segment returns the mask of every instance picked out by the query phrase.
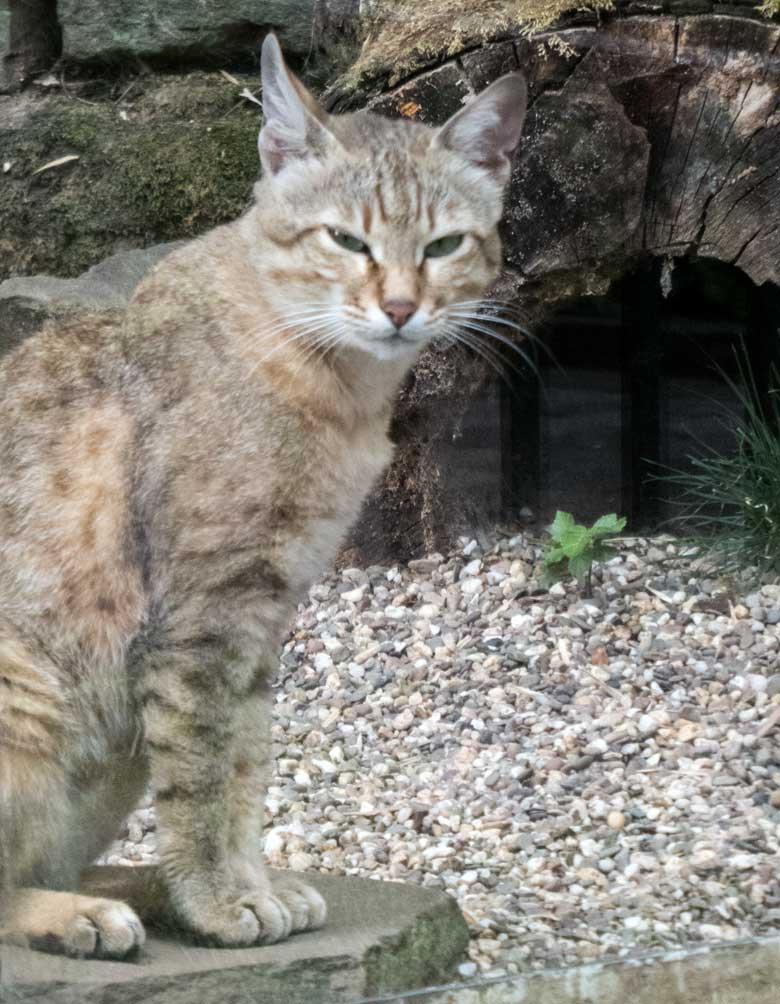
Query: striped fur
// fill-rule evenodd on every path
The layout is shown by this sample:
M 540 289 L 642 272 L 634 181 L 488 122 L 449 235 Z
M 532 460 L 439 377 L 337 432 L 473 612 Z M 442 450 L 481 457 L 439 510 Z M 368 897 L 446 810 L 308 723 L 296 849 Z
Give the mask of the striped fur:
M 272 942 L 325 921 L 325 905 L 317 893 L 297 880 L 274 888 L 264 872 L 261 851 L 263 789 L 268 775 L 270 683 L 290 616 L 313 579 L 327 567 L 367 493 L 392 456 L 387 429 L 397 385 L 429 338 L 453 332 L 451 308 L 477 301 L 500 267 L 498 221 L 510 150 L 522 119 L 524 92 L 519 81 L 496 85 L 438 133 L 419 125 L 363 114 L 328 118 L 288 73 L 273 38 L 264 46 L 263 71 L 268 104 L 260 148 L 266 171 L 247 214 L 171 254 L 142 282 L 125 316 L 91 317 L 49 329 L 22 345 L 0 365 L 0 898 L 5 936 L 51 950 L 122 957 L 143 943 L 138 914 L 119 901 L 76 894 L 79 872 L 108 844 L 150 777 L 156 792 L 162 876 L 179 923 L 216 946 Z M 454 254 L 425 258 L 429 243 L 455 233 L 465 235 Z M 411 303 L 413 314 L 397 329 L 385 306 Z M 332 231 L 362 240 L 371 253 L 346 250 Z

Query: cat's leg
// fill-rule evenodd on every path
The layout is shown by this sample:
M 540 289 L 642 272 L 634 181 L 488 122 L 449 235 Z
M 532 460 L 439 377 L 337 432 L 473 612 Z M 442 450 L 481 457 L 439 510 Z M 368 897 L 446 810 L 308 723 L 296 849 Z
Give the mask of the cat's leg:
M 42 653 L 14 638 L 5 624 L 0 639 L 0 939 L 73 954 L 123 957 L 143 942 L 143 929 L 136 915 L 122 903 L 88 898 L 58 890 L 75 889 L 85 850 L 82 842 L 74 838 L 73 784 L 68 767 L 77 752 L 79 739 L 55 666 Z M 53 888 L 18 888 L 29 883 Z
M 139 804 L 148 780 L 148 763 L 145 752 L 131 746 L 130 751 L 115 750 L 99 769 L 92 768 L 88 779 L 78 778 L 71 785 L 71 819 L 69 827 L 69 839 L 73 845 L 72 858 L 78 861 L 80 870 L 92 863 L 99 855 L 105 852 L 118 835 L 121 825 Z
M 240 886 L 246 888 L 268 886 L 262 852 L 262 837 L 265 795 L 271 768 L 271 692 L 266 680 L 260 677 L 256 689 L 245 697 L 238 710 L 236 735 L 232 753 L 232 772 L 228 792 L 230 866 Z M 320 928 L 325 923 L 327 910 L 325 901 L 318 891 L 290 872 L 270 880 L 273 893 L 289 910 L 292 920 L 292 932 Z
M 291 920 L 291 933 L 323 926 L 326 914 L 326 905 L 320 894 L 292 873 L 267 877 L 263 864 L 262 843 L 263 808 L 271 761 L 269 689 L 261 683 L 256 693 L 248 694 L 239 709 L 235 721 L 235 742 L 229 754 L 225 754 L 232 766 L 228 776 L 226 803 L 228 866 L 232 883 L 237 890 L 265 890 L 267 895 L 274 896 L 287 907 Z M 176 926 L 176 916 L 171 903 L 171 895 L 159 866 L 148 865 L 129 868 L 113 866 L 93 866 L 82 871 L 81 889 L 89 895 L 126 901 L 145 923 L 168 929 Z
M 142 700 L 156 806 L 160 863 L 173 907 L 183 925 L 211 943 L 228 946 L 276 942 L 286 937 L 292 929 L 292 915 L 283 901 L 276 896 L 260 865 L 249 874 L 231 864 L 231 794 L 235 772 L 233 752 L 237 747 L 237 731 L 240 726 L 239 708 L 253 690 L 254 671 L 232 650 L 209 639 L 196 645 L 179 644 L 174 648 L 148 654 L 143 667 Z M 253 842 L 260 858 L 259 835 Z

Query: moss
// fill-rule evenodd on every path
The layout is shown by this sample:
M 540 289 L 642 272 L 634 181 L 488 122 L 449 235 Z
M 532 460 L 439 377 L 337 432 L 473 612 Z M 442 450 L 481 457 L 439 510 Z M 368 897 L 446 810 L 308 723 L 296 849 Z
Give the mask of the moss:
M 191 72 L 183 76 L 169 76 L 153 77 L 154 83 L 150 87 L 141 77 L 118 85 L 123 92 L 132 82 L 133 86 L 128 93 L 134 113 L 144 119 L 179 121 L 194 119 L 230 117 L 241 112 L 256 120 L 256 110 L 241 101 L 238 95 L 240 88 L 220 74 L 201 72 Z M 241 87 L 246 86 L 254 92 L 260 88 L 259 74 L 236 77 Z
M 0 129 L 3 160 L 12 164 L 0 187 L 0 213 L 4 226 L 0 241 L 0 279 L 16 273 L 49 272 L 64 276 L 77 275 L 92 264 L 119 249 L 193 236 L 239 215 L 247 205 L 258 168 L 256 139 L 259 121 L 255 110 L 241 108 L 228 115 L 237 102 L 236 88 L 227 88 L 222 77 L 194 86 L 185 79 L 159 81 L 125 110 L 126 119 L 111 100 L 89 104 L 60 96 L 44 101 L 15 128 Z M 37 174 L 33 173 L 45 163 L 73 153 L 79 159 Z
M 365 956 L 366 978 L 366 993 L 402 992 L 417 987 L 426 987 L 452 978 L 455 967 L 465 956 L 469 941 L 468 927 L 453 899 L 451 905 L 442 903 L 434 913 L 418 917 L 413 926 L 394 939 L 389 939 L 369 950 Z
M 434 4 L 425 4 L 415 0 L 380 0 L 373 15 L 364 25 L 365 40 L 360 57 L 338 85 L 341 92 L 356 89 L 367 82 L 381 80 L 391 87 L 421 68 L 454 56 L 465 50 L 506 35 L 532 36 L 556 23 L 569 10 L 608 10 L 614 7 L 614 0 L 592 0 L 576 6 L 571 0 L 485 0 L 477 5 L 471 0 L 439 0 Z

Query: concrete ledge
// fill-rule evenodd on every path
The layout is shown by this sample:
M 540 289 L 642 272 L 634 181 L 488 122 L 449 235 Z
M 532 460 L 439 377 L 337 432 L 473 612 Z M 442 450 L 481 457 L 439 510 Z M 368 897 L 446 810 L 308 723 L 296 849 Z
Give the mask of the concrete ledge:
M 510 979 L 436 988 L 426 991 L 372 997 L 360 1004 L 627 1004 L 776 1004 L 780 998 L 780 937 L 768 937 L 724 945 L 693 947 L 672 952 L 658 952 L 625 962 L 597 963 L 561 970 L 549 970 Z
M 137 960 L 126 962 L 75 960 L 7 946 L 0 948 L 0 1002 L 34 1004 L 239 1004 L 345 1004 L 378 995 L 438 984 L 452 978 L 468 944 L 468 929 L 453 899 L 445 894 L 404 884 L 306 874 L 324 896 L 330 909 L 329 922 L 323 931 L 300 934 L 276 946 L 237 950 L 204 948 L 172 938 L 151 937 Z

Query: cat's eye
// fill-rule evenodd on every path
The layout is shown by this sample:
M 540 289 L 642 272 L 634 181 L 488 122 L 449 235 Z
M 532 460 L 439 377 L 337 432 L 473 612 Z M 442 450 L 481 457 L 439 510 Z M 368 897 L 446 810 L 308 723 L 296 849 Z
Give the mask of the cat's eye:
M 366 254 L 370 254 L 368 245 L 352 235 L 345 232 L 330 228 L 327 228 L 328 233 L 334 242 L 343 248 L 352 252 Z
M 424 255 L 429 258 L 436 257 L 441 257 L 449 255 L 459 248 L 463 240 L 463 234 L 454 234 L 442 237 L 428 244 L 424 250 Z

